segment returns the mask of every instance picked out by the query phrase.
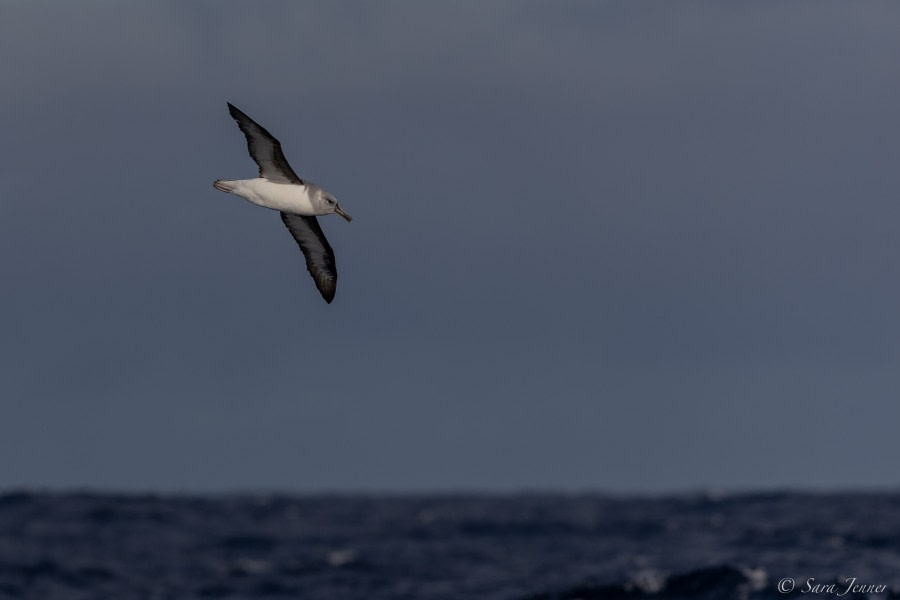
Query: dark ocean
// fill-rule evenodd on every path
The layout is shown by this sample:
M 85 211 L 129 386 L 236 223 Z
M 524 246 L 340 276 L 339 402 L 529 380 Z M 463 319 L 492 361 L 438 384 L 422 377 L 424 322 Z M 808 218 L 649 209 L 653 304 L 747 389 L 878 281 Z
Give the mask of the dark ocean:
M 665 497 L 620 497 L 597 495 L 284 496 L 280 495 L 187 496 L 18 493 L 0 494 L 0 598 L 32 598 L 41 600 L 226 598 L 369 599 L 482 599 L 523 600 L 580 599 L 900 598 L 900 494 L 815 494 L 781 493 L 730 495 L 703 494 Z M 846 591 L 846 577 L 862 588 Z M 778 592 L 791 586 L 784 578 L 793 578 L 793 593 Z

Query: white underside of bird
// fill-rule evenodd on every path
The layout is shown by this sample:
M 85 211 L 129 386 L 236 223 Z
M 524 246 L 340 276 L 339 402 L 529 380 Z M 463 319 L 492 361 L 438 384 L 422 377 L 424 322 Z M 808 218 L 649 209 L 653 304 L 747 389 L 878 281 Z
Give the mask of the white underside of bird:
M 256 205 L 275 210 L 299 215 L 310 216 L 329 214 L 322 211 L 317 211 L 311 201 L 309 186 L 305 185 L 275 183 L 263 178 L 255 178 L 243 180 L 219 180 L 214 183 L 216 189 L 236 195 Z

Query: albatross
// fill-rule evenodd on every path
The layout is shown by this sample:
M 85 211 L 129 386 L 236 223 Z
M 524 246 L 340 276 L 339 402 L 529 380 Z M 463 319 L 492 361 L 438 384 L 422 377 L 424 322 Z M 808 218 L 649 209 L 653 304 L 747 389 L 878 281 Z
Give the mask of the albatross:
M 227 103 L 230 114 L 246 137 L 249 153 L 259 168 L 259 177 L 245 180 L 216 180 L 212 185 L 218 190 L 236 195 L 260 206 L 279 211 L 282 220 L 304 254 L 307 268 L 324 300 L 330 304 L 335 296 L 337 276 L 334 254 L 316 218 L 321 215 L 338 214 L 349 222 L 353 219 L 340 206 L 336 198 L 320 186 L 297 176 L 287 161 L 282 151 L 280 142 L 265 129 L 232 104 Z

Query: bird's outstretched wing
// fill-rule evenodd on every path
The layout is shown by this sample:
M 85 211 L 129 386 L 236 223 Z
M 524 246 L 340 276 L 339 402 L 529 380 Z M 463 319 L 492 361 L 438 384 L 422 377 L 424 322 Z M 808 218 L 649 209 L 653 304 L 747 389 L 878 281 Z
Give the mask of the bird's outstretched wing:
M 287 161 L 282 151 L 280 142 L 265 129 L 236 107 L 228 103 L 229 112 L 237 122 L 241 131 L 246 135 L 249 153 L 259 167 L 259 176 L 275 183 L 284 183 L 305 184 L 302 180 L 297 176 Z
M 281 212 L 282 220 L 300 247 L 306 259 L 306 266 L 316 283 L 317 288 L 327 303 L 331 303 L 335 295 L 336 290 L 337 274 L 334 254 L 315 216 L 304 216 Z

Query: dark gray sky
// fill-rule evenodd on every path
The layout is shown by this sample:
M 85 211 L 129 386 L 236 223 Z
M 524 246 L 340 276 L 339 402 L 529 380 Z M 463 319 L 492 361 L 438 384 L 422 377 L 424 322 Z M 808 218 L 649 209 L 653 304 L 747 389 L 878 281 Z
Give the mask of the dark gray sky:
M 549 488 L 654 491 L 715 487 L 896 486 L 900 414 L 900 5 L 893 3 L 408 3 L 379 3 L 234 3 L 0 3 L 0 270 L 4 279 L 0 302 L 0 488 L 25 485 L 178 490 L 273 488 L 302 491 Z M 278 215 L 212 189 L 213 179 L 252 177 L 256 171 L 224 102 L 233 102 L 279 137 L 296 171 L 332 190 L 355 220 L 322 219 L 341 272 L 335 303 L 323 303 Z

